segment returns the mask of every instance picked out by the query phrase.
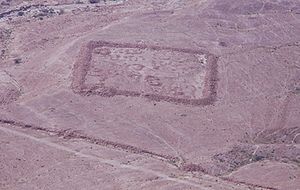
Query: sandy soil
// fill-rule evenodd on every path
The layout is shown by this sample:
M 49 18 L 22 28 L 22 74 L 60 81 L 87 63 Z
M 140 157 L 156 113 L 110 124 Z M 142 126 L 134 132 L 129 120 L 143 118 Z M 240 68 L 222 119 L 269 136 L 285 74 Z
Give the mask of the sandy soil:
M 23 189 L 179 189 L 227 190 L 260 189 L 298 190 L 300 186 L 300 38 L 300 3 L 296 0 L 275 1 L 265 0 L 185 0 L 149 0 L 105 1 L 73 0 L 39 1 L 0 0 L 0 190 Z

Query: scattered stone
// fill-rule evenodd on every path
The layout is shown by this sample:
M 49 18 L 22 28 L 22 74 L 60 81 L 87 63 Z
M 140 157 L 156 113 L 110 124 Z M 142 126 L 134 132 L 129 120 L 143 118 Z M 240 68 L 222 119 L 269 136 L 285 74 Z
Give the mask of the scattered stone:
M 90 0 L 88 1 L 92 4 L 99 3 L 101 1 L 99 0 Z

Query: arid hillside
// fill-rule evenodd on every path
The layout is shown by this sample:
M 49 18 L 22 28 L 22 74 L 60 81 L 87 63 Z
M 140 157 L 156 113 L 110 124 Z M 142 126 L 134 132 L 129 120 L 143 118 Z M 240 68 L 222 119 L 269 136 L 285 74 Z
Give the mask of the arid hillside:
M 79 189 L 94 190 L 98 189 L 121 190 L 187 189 L 212 190 L 300 190 L 300 2 L 295 0 L 87 0 L 0 0 L 0 190 L 27 190 L 39 189 L 48 190 Z

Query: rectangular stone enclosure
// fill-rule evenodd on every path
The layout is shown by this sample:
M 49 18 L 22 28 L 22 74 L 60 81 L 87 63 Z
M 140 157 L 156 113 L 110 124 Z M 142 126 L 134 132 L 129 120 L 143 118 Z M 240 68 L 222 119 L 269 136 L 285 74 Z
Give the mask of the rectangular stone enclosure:
M 179 48 L 123 43 L 116 43 L 101 41 L 91 41 L 81 48 L 79 55 L 73 69 L 72 89 L 76 93 L 83 95 L 96 95 L 109 97 L 118 95 L 132 97 L 141 97 L 157 101 L 165 101 L 184 104 L 195 105 L 208 105 L 213 103 L 216 99 L 217 83 L 217 57 L 203 50 L 183 49 Z

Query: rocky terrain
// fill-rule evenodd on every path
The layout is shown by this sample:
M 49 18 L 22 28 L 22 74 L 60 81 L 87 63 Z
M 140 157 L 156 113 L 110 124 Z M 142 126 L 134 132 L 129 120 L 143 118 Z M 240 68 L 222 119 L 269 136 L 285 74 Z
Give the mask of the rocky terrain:
M 27 189 L 144 189 L 255 190 L 300 190 L 300 2 L 296 0 L 141 0 L 0 0 L 0 190 Z

